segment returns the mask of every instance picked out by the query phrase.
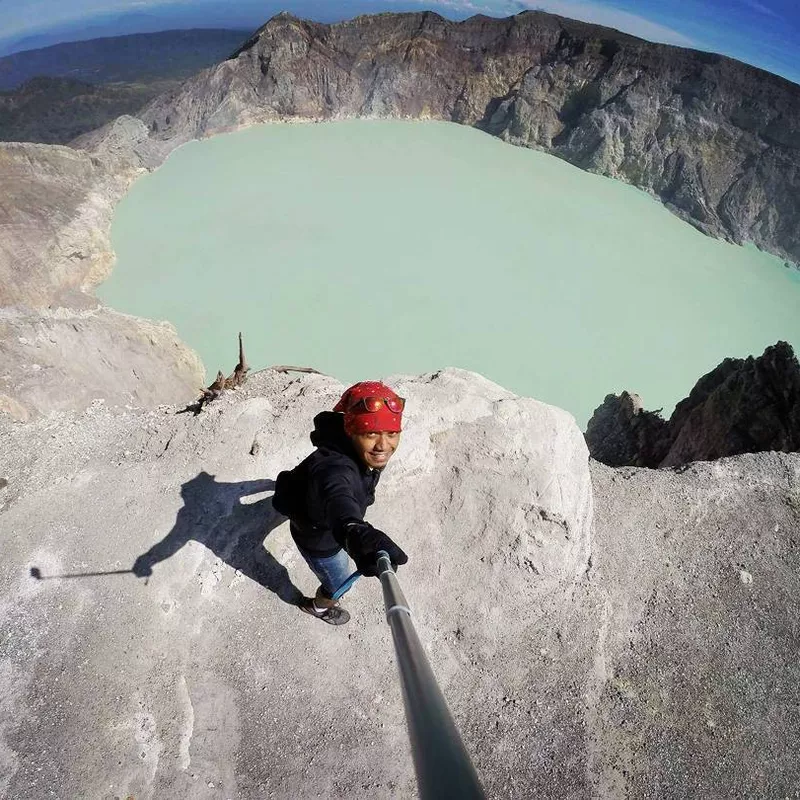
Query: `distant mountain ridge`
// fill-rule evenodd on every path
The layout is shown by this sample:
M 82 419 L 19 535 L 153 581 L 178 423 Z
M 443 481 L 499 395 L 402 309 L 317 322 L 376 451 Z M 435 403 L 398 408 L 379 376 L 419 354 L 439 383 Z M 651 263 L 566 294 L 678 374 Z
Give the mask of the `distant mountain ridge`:
M 135 113 L 160 94 L 175 87 L 180 82 L 176 80 L 156 80 L 149 83 L 141 82 L 118 83 L 99 85 L 67 78 L 41 76 L 32 78 L 16 90 L 0 93 L 0 141 L 32 142 L 50 144 L 65 144 L 79 136 L 97 128 L 122 115 Z
M 64 144 L 123 115 L 135 114 L 158 95 L 173 89 L 183 80 L 229 57 L 251 35 L 249 30 L 177 30 L 148 34 L 137 34 L 61 44 L 0 58 L 0 141 L 40 142 L 50 144 Z
M 161 79 L 183 79 L 225 59 L 239 47 L 251 34 L 250 30 L 194 29 L 190 30 L 177 30 L 99 38 L 86 41 L 63 43 L 39 49 L 24 51 L 0 58 L 0 90 L 13 90 L 32 78 L 41 76 L 67 78 L 95 84 L 150 81 Z

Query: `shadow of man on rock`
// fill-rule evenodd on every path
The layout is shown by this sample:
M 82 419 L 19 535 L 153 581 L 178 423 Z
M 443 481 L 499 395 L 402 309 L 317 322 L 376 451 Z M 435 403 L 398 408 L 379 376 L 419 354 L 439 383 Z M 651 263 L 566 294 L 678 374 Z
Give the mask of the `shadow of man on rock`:
M 231 483 L 217 482 L 214 475 L 203 471 L 183 485 L 181 490 L 184 506 L 179 510 L 174 526 L 165 537 L 136 559 L 131 570 L 139 577 L 150 576 L 154 565 L 172 556 L 190 540 L 200 542 L 232 568 L 273 592 L 283 601 L 296 606 L 304 596 L 293 584 L 286 569 L 263 546 L 264 539 L 286 519 L 272 508 L 271 497 L 252 503 L 243 503 L 241 498 L 274 489 L 274 481 L 269 479 Z

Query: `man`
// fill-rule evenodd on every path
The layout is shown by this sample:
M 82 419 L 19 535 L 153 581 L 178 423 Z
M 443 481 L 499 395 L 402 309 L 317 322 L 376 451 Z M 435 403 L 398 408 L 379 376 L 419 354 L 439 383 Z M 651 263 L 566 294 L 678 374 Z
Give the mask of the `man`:
M 394 453 L 400 441 L 402 417 L 405 401 L 383 383 L 371 381 L 358 383 L 346 390 L 332 411 L 322 412 L 315 417 L 311 441 L 317 449 L 293 470 L 279 473 L 272 505 L 290 518 L 290 532 L 302 555 L 321 583 L 314 598 L 305 598 L 299 606 L 302 610 L 330 624 L 339 625 L 346 623 L 351 615 L 333 598 L 353 572 L 348 555 L 353 558 L 360 574 L 370 576 L 377 576 L 377 554 L 381 549 L 388 553 L 395 567 L 407 563 L 407 555 L 387 535 L 363 520 L 366 510 L 374 501 L 376 487 L 381 474 Z

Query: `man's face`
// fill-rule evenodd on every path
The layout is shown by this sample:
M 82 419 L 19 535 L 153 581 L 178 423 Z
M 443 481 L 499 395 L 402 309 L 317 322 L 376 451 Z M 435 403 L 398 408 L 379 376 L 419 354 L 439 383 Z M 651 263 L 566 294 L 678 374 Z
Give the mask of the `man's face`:
M 380 470 L 384 468 L 395 451 L 400 441 L 400 432 L 371 432 L 360 434 L 354 434 L 350 436 L 358 456 L 367 467 Z

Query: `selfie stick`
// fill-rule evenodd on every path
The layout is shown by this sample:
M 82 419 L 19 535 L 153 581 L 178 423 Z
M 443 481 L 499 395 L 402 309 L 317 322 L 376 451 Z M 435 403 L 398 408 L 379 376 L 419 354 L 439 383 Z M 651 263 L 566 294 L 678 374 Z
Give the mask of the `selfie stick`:
M 382 586 L 387 620 L 393 636 L 402 687 L 408 731 L 421 800 L 485 800 L 484 792 L 424 652 L 411 619 L 411 612 L 392 567 L 389 555 L 384 550 L 377 553 L 379 575 Z

